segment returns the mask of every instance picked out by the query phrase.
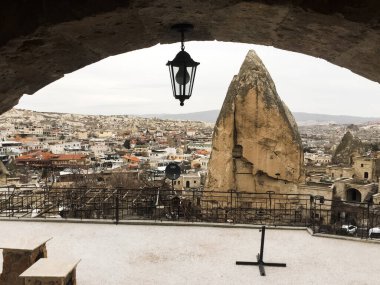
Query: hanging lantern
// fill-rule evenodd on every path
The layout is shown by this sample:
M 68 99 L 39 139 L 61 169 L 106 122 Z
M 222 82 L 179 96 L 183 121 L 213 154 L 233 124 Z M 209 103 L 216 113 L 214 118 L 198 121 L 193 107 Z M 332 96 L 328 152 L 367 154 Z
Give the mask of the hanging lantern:
M 191 24 L 177 24 L 171 28 L 180 32 L 181 32 L 181 50 L 175 57 L 172 61 L 168 61 L 167 65 L 169 68 L 169 70 L 174 98 L 179 100 L 182 107 L 185 101 L 191 97 L 193 88 L 196 71 L 196 69 L 200 62 L 195 62 L 191 57 L 185 50 L 184 41 L 184 32 L 194 29 Z

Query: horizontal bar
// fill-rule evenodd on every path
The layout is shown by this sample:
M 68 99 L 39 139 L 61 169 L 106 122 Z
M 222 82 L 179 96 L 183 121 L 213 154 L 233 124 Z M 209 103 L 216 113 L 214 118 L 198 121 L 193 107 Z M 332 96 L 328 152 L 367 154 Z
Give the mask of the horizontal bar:
M 258 265 L 276 267 L 286 267 L 286 263 L 274 263 L 258 262 L 242 261 L 236 261 L 236 265 Z
M 236 265 L 261 265 L 261 263 L 257 262 L 241 261 L 236 261 Z
M 263 264 L 264 266 L 279 267 L 286 267 L 286 263 L 268 263 L 264 262 Z

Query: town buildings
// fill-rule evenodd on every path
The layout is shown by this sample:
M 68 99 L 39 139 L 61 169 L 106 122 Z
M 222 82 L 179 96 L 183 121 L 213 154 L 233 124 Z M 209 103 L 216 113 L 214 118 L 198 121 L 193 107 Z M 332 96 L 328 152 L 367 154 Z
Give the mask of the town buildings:
M 184 175 L 188 172 L 192 172 L 199 178 L 198 172 L 206 173 L 211 146 L 212 124 L 200 122 L 165 120 L 153 118 L 143 118 L 135 116 L 100 116 L 46 113 L 14 109 L 0 116 L 0 159 L 7 165 L 13 164 L 18 167 L 24 167 L 23 172 L 33 171 L 42 176 L 42 169 L 54 169 L 49 172 L 56 177 L 51 181 L 60 181 L 59 176 L 70 174 L 73 168 L 80 169 L 86 173 L 99 173 L 105 170 L 142 171 L 150 170 L 162 177 L 164 169 L 168 163 L 173 162 L 180 164 L 183 170 Z M 10 177 L 20 175 L 16 171 L 8 173 Z M 200 179 L 197 178 L 196 187 L 202 187 Z M 191 188 L 195 185 L 192 181 Z M 32 175 L 26 175 L 29 179 Z
M 19 189 L 17 201 L 22 200 L 27 204 L 19 203 L 11 211 L 5 210 L 3 215 L 27 216 L 35 208 L 44 209 L 51 206 L 52 215 L 63 217 L 115 218 L 116 197 L 122 199 L 120 214 L 122 218 L 147 216 L 157 218 L 177 219 L 181 217 L 198 219 L 204 215 L 211 220 L 248 222 L 266 217 L 274 222 L 284 210 L 281 220 L 285 223 L 307 223 L 310 218 L 318 228 L 324 223 L 333 223 L 335 231 L 343 223 L 363 224 L 363 221 L 373 221 L 360 216 L 364 209 L 373 216 L 380 210 L 379 175 L 379 141 L 365 138 L 376 138 L 379 128 L 377 124 L 358 126 L 353 133 L 365 142 L 361 150 L 350 153 L 349 164 L 332 164 L 332 158 L 349 126 L 344 125 L 304 126 L 300 128 L 305 157 L 306 181 L 290 188 L 279 174 L 271 180 L 275 186 L 265 193 L 249 193 L 249 186 L 241 185 L 241 190 L 233 189 L 210 196 L 204 190 L 211 152 L 213 125 L 200 122 L 166 120 L 128 116 L 91 116 L 67 114 L 41 113 L 21 110 L 13 110 L 0 117 L 0 167 L 0 188 L 6 200 L 10 194 L 9 189 Z M 170 163 L 177 163 L 181 168 L 182 175 L 172 182 L 165 178 L 165 168 Z M 64 201 L 65 205 L 53 205 L 42 203 L 43 199 L 30 199 L 46 194 L 45 189 L 53 189 L 58 192 L 50 194 L 58 201 Z M 266 216 L 262 207 L 276 207 L 276 217 Z M 257 181 L 258 185 L 266 182 L 259 177 Z M 161 192 L 156 190 L 164 185 L 166 190 Z M 235 148 L 233 154 L 239 156 L 239 150 Z M 121 197 L 115 189 L 123 189 Z M 320 210 L 310 210 L 317 204 Z M 70 209 L 66 213 L 61 209 Z M 132 194 L 127 190 L 134 189 Z

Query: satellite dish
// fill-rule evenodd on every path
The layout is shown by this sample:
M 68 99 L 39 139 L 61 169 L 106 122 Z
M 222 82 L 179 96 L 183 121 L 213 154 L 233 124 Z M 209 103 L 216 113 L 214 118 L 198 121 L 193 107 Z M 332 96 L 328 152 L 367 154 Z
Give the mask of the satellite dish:
M 165 169 L 165 173 L 166 177 L 167 178 L 171 180 L 175 180 L 179 178 L 181 173 L 181 170 L 177 163 L 169 163 Z

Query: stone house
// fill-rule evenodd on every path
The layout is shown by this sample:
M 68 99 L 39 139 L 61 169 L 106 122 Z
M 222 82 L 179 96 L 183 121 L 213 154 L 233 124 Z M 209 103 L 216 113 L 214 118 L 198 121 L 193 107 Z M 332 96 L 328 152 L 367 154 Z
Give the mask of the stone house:
M 372 181 L 378 181 L 380 174 L 380 158 L 372 158 L 364 156 L 359 156 L 361 157 L 355 157 L 354 160 L 353 167 L 355 176 L 356 177 L 354 178 L 361 179 Z
M 366 183 L 362 180 L 350 179 L 342 179 L 334 182 L 334 196 L 341 198 L 341 200 L 351 202 L 366 202 L 370 201 L 371 197 L 378 193 L 378 183 Z
M 337 165 L 327 166 L 326 170 L 326 174 L 333 180 L 343 178 L 353 178 L 361 180 L 372 181 L 378 181 L 380 174 L 380 158 L 375 158 L 364 156 L 357 156 L 353 158 L 353 162 L 352 166 L 339 166 Z
M 327 166 L 326 169 L 326 173 L 330 178 L 331 176 L 332 180 L 343 178 L 352 178 L 354 175 L 354 170 L 352 167 L 348 167 L 342 166 L 333 165 L 331 166 Z
M 174 189 L 177 190 L 183 190 L 198 189 L 201 185 L 201 177 L 200 173 L 190 173 L 186 174 L 181 174 L 181 175 L 178 179 L 173 181 Z

